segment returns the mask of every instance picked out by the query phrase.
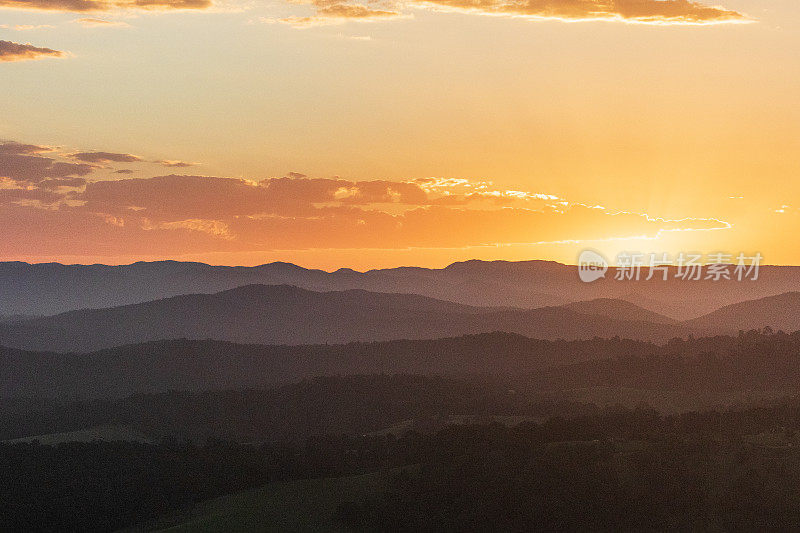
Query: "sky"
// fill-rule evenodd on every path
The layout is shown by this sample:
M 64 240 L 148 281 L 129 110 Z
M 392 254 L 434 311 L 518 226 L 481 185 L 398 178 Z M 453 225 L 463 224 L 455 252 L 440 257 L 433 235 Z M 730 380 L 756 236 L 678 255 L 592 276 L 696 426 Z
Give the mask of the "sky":
M 581 250 L 592 247 L 612 259 L 620 251 L 761 253 L 768 264 L 800 264 L 800 101 L 800 4 L 794 0 L 531 0 L 272 0 L 0 0 L 0 260 L 115 264 L 143 260 L 173 259 L 248 265 L 280 260 L 317 268 L 377 268 L 407 265 L 440 267 L 464 259 L 548 259 L 573 264 Z

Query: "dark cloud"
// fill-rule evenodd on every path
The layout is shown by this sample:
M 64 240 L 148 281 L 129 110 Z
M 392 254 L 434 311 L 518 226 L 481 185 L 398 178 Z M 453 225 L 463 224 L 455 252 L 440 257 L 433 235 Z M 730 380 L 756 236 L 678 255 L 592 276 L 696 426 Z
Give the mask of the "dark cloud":
M 272 178 L 256 183 L 241 179 L 179 175 L 169 175 L 145 179 L 127 179 L 111 181 L 97 181 L 88 184 L 80 197 L 91 209 L 118 214 L 134 208 L 143 215 L 159 221 L 183 218 L 221 218 L 237 216 L 269 215 L 286 216 L 313 216 L 320 205 L 360 205 L 389 203 L 411 205 L 426 205 L 430 203 L 426 192 L 415 184 L 381 180 L 356 182 L 342 179 Z
M 29 202 L 33 201 L 45 204 L 51 204 L 63 200 L 65 196 L 48 190 L 38 188 L 30 189 L 17 188 L 15 189 L 8 189 L 0 188 L 0 205 L 5 205 L 23 202 Z
M 233 179 L 198 176 L 169 175 L 145 179 L 125 179 L 114 181 L 101 181 L 89 183 L 81 197 L 90 209 L 115 214 L 123 213 L 133 208 L 140 209 L 143 215 L 156 220 L 179 220 L 185 218 L 214 218 L 242 214 L 258 213 L 269 211 L 267 189 L 240 179 Z
M 0 145 L 0 154 L 36 154 L 48 152 L 54 150 L 50 147 L 28 144 L 16 143 L 18 142 L 5 142 Z
M 15 153 L 4 153 L 0 150 L 0 177 L 5 177 L 16 181 L 36 183 L 48 178 L 78 177 L 87 175 L 93 171 L 95 167 L 89 164 L 57 161 L 52 158 L 35 155 L 27 155 Z
M 30 44 L 21 44 L 8 41 L 0 40 L 0 62 L 11 62 L 18 61 L 33 60 L 51 57 L 62 57 L 66 56 L 65 52 L 46 48 L 37 47 Z
M 63 11 L 76 12 L 95 11 L 108 9 L 109 4 L 103 1 L 89 0 L 0 0 L 0 7 L 33 10 Z
M 70 157 L 77 160 L 89 163 L 129 162 L 138 162 L 142 160 L 137 156 L 130 154 L 115 153 L 109 152 L 95 151 L 97 152 L 82 152 L 71 154 Z

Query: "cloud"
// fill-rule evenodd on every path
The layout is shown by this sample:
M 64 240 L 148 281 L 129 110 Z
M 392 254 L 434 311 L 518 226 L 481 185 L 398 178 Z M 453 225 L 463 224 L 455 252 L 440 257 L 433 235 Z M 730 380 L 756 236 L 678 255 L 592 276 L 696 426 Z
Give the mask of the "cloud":
M 103 0 L 0 0 L 0 7 L 27 10 L 61 11 L 72 12 L 97 11 L 110 9 L 111 5 Z
M 139 162 L 143 160 L 140 157 L 130 154 L 96 151 L 94 152 L 80 152 L 71 154 L 70 157 L 77 160 L 89 163 L 129 162 Z
M 315 179 L 271 178 L 257 183 L 243 179 L 185 175 L 169 175 L 142 179 L 126 179 L 110 181 L 98 181 L 87 184 L 85 191 L 78 197 L 91 209 L 117 215 L 128 213 L 133 209 L 141 215 L 158 222 L 187 219 L 216 219 L 228 217 L 258 215 L 299 216 L 314 216 L 317 204 L 337 203 L 337 191 L 354 188 L 355 182 L 336 179 Z M 356 203 L 357 193 L 349 203 Z
M 174 168 L 182 168 L 196 166 L 197 163 L 188 162 L 177 160 L 161 160 L 156 162 L 162 165 L 162 166 Z
M 78 13 L 108 11 L 120 9 L 165 10 L 195 10 L 211 8 L 212 4 L 211 0 L 0 0 L 0 7 L 26 10 L 45 11 L 74 12 Z
M 571 21 L 604 20 L 643 24 L 707 24 L 747 22 L 751 20 L 742 13 L 720 7 L 709 6 L 688 0 L 496 0 L 412 0 L 416 6 L 438 10 L 448 10 L 488 15 Z
M 648 235 L 656 236 L 662 231 L 660 222 L 637 214 L 610 214 L 578 206 L 563 213 L 512 209 L 492 210 L 451 209 L 441 206 L 419 207 L 398 215 L 343 206 L 318 208 L 302 216 L 283 216 L 267 214 L 246 216 L 186 217 L 179 213 L 167 220 L 152 219 L 136 210 L 115 214 L 97 210 L 97 206 L 61 206 L 55 209 L 44 209 L 29 205 L 8 205 L 0 208 L 0 235 L 6 256 L 85 255 L 93 256 L 146 254 L 173 257 L 184 254 L 314 249 L 402 249 L 412 247 L 447 248 L 502 244 L 529 243 Z M 710 223 L 703 219 L 683 221 L 683 229 L 709 229 Z M 34 194 L 18 192 L 13 195 Z
M 62 187 L 78 188 L 86 186 L 87 180 L 79 177 L 68 177 L 66 178 L 52 178 L 44 180 L 38 183 L 38 187 L 42 189 L 49 189 L 47 190 L 55 189 Z
M 144 220 L 122 219 L 100 213 L 95 213 L 79 207 L 62 206 L 57 209 L 45 209 L 29 205 L 0 205 L 0 239 L 3 243 L 2 252 L 7 257 L 23 255 L 45 255 L 54 256 L 72 254 L 82 256 L 91 255 L 108 256 L 129 253 L 167 255 L 184 250 L 205 250 L 212 249 L 222 251 L 236 250 L 236 246 L 223 237 L 185 227 L 161 228 L 147 225 Z
M 54 151 L 52 147 L 29 144 L 26 144 L 10 141 L 0 143 L 0 154 L 36 154 Z
M 437 11 L 453 11 L 465 13 L 542 20 L 581 21 L 613 21 L 638 24 L 661 25 L 699 25 L 753 22 L 746 14 L 730 9 L 688 0 L 409 0 L 405 1 L 393 0 L 362 2 L 343 0 L 287 0 L 292 4 L 311 5 L 315 11 L 309 15 L 293 15 L 281 18 L 261 17 L 259 21 L 265 23 L 282 23 L 301 28 L 323 25 L 340 24 L 350 21 L 369 22 L 410 18 L 407 7 Z M 205 10 L 213 7 L 213 0 L 0 0 L 0 7 L 28 10 L 86 13 L 120 10 Z M 88 27 L 126 26 L 125 22 L 114 22 L 92 17 L 86 17 L 74 21 Z
M 334 192 L 334 199 L 346 204 L 397 203 L 411 205 L 426 205 L 432 202 L 427 193 L 417 185 L 412 183 L 396 182 L 381 180 L 354 183 L 350 186 L 341 187 Z
M 40 146 L 15 143 L 0 144 L 0 176 L 19 182 L 37 183 L 47 178 L 57 178 L 86 176 L 96 168 L 92 164 L 59 161 L 53 158 L 39 155 L 52 149 Z
M 88 255 L 95 257 L 144 254 L 168 257 L 191 254 L 312 249 L 402 249 L 412 247 L 443 248 L 660 236 L 663 232 L 716 230 L 730 228 L 727 222 L 711 218 L 667 219 L 572 202 L 544 192 L 497 188 L 491 181 L 433 177 L 402 181 L 307 177 L 299 173 L 256 181 L 237 178 L 173 174 L 163 176 L 106 180 L 90 176 L 103 163 L 140 161 L 136 155 L 112 152 L 63 152 L 47 146 L 8 142 L 0 144 L 0 239 L 3 257 Z
M 33 203 L 50 204 L 62 200 L 63 196 L 54 192 L 45 189 L 9 188 L 0 188 L 0 206 L 14 204 L 25 203 L 29 204 Z
M 72 21 L 79 24 L 84 27 L 90 28 L 97 27 L 129 27 L 130 25 L 124 22 L 120 21 L 110 21 L 102 19 L 94 18 L 82 18 Z
M 350 21 L 368 22 L 409 17 L 394 8 L 387 8 L 379 9 L 359 3 L 350 3 L 339 0 L 312 0 L 308 2 L 294 2 L 298 3 L 307 3 L 315 7 L 315 14 L 308 16 L 292 16 L 281 18 L 260 17 L 259 21 L 263 23 L 283 23 L 298 28 L 306 28 L 316 26 L 339 24 Z
M 271 23 L 284 23 L 300 28 L 322 25 L 338 24 L 348 21 L 373 21 L 409 17 L 401 8 L 410 7 L 435 11 L 451 11 L 472 14 L 526 18 L 532 20 L 587 21 L 613 21 L 638 24 L 661 25 L 698 25 L 753 22 L 745 14 L 722 7 L 711 6 L 690 0 L 415 0 L 388 2 L 367 4 L 343 0 L 325 0 L 293 1 L 289 3 L 313 5 L 316 13 L 308 16 L 292 16 L 281 18 L 262 17 L 260 22 Z
M 130 1 L 124 1 L 117 4 L 118 7 L 147 9 L 152 10 L 196 10 L 207 9 L 212 6 L 211 0 L 132 0 Z
M 27 31 L 43 29 L 52 29 L 56 26 L 46 24 L 38 25 L 30 25 L 24 24 L 12 25 L 5 25 L 0 25 L 0 28 L 5 29 L 12 29 L 16 31 Z
M 171 175 L 144 179 L 88 182 L 84 193 L 75 195 L 74 200 L 83 202 L 82 209 L 98 214 L 126 227 L 128 232 L 137 227 L 149 232 L 154 240 L 163 231 L 181 230 L 204 233 L 209 240 L 206 249 L 191 249 L 181 245 L 181 253 L 201 253 L 233 246 L 240 250 L 300 249 L 305 248 L 360 248 L 455 247 L 511 243 L 523 243 L 647 236 L 654 237 L 665 231 L 724 229 L 730 227 L 726 222 L 708 218 L 694 218 L 679 220 L 653 218 L 641 213 L 611 212 L 601 207 L 570 203 L 548 194 L 490 189 L 488 182 L 470 182 L 466 180 L 441 180 L 425 181 L 429 188 L 425 190 L 418 183 L 381 180 L 359 181 L 294 177 L 272 178 L 257 182 L 231 178 Z M 439 202 L 443 198 L 453 199 L 450 203 Z
M 21 44 L 8 41 L 0 40 L 0 62 L 9 62 L 31 60 L 41 59 L 43 58 L 64 57 L 68 54 L 64 52 L 47 48 L 36 47 L 30 44 Z
M 86 202 L 87 209 L 117 215 L 129 213 L 133 210 L 149 219 L 162 222 L 195 218 L 210 219 L 247 213 L 262 212 L 269 209 L 266 190 L 245 180 L 198 176 L 186 176 L 171 175 L 142 179 L 125 179 L 113 181 L 99 181 L 88 184 L 80 199 Z
M 371 41 L 372 37 L 368 35 L 348 35 L 340 33 L 335 37 L 341 39 L 366 42 L 367 41 Z
M 358 4 L 334 3 L 330 3 L 322 6 L 317 9 L 317 17 L 330 18 L 359 19 L 375 19 L 391 17 L 396 17 L 401 14 L 396 11 L 374 9 Z

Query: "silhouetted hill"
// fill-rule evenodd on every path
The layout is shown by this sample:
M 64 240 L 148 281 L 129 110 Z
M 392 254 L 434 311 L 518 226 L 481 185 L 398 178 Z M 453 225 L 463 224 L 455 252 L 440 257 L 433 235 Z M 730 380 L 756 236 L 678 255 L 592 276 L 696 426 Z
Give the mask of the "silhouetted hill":
M 0 407 L 0 440 L 47 434 L 78 431 L 105 425 L 124 426 L 154 440 L 168 436 L 196 439 L 201 442 L 210 437 L 236 440 L 240 442 L 302 440 L 311 435 L 359 434 L 376 431 L 408 419 L 469 413 L 474 414 L 537 412 L 546 406 L 531 408 L 526 400 L 498 384 L 433 376 L 370 375 L 366 376 L 333 376 L 317 378 L 264 390 L 169 391 L 157 394 L 138 394 L 126 398 L 85 400 L 74 402 L 52 402 L 26 412 L 5 415 Z
M 782 294 L 743 302 L 723 307 L 713 312 L 693 320 L 686 322 L 687 326 L 723 333 L 734 333 L 740 330 L 758 329 L 768 326 L 776 330 L 793 331 L 800 329 L 800 292 L 789 292 Z
M 656 353 L 658 347 L 648 343 L 624 340 L 549 341 L 532 339 L 510 333 L 490 333 L 445 339 L 304 346 L 276 346 L 246 345 L 220 341 L 186 340 L 160 341 L 119 347 L 88 354 L 42 353 L 0 348 L 0 397 L 41 398 L 122 397 L 139 393 L 154 393 L 172 390 L 211 390 L 270 387 L 315 376 L 363 374 L 412 374 L 462 376 L 473 375 L 516 375 L 588 359 Z
M 542 415 L 544 401 L 585 405 L 593 400 L 596 389 L 630 391 L 643 401 L 666 399 L 662 393 L 687 399 L 680 405 L 724 405 L 736 400 L 748 403 L 764 398 L 797 394 L 800 389 L 800 332 L 768 334 L 752 331 L 739 335 L 672 341 L 662 346 L 625 340 L 541 341 L 500 333 L 439 340 L 300 347 L 249 346 L 209 341 L 165 341 L 87 354 L 40 354 L 7 350 L 0 352 L 0 389 L 5 397 L 0 404 L 0 437 L 12 438 L 85 429 L 107 424 L 130 426 L 147 435 L 191 432 L 193 437 L 214 436 L 250 440 L 342 431 L 373 431 L 416 416 Z
M 415 295 L 376 293 L 359 290 L 316 292 L 289 286 L 249 285 L 211 295 L 199 294 L 182 296 L 114 308 L 81 310 L 10 324 L 0 324 L 0 345 L 31 350 L 52 351 L 89 351 L 146 341 L 177 338 L 226 340 L 234 342 L 268 344 L 304 344 L 435 338 L 496 331 L 511 332 L 542 339 L 574 339 L 617 336 L 635 339 L 663 341 L 676 336 L 686 336 L 691 330 L 675 325 L 623 320 L 581 313 L 561 307 L 549 307 L 530 310 L 478 308 Z
M 738 391 L 782 391 L 788 394 L 796 394 L 800 389 L 800 330 L 793 333 L 761 333 L 755 329 L 733 336 L 723 336 L 686 340 L 674 340 L 650 354 L 630 355 L 619 355 L 608 359 L 598 358 L 550 368 L 520 379 L 537 392 L 545 389 L 557 391 L 594 388 L 610 388 L 643 390 L 674 391 L 689 395 L 700 392 L 718 395 Z
M 0 323 L 13 323 L 31 319 L 39 317 L 32 315 L 0 315 Z
M 200 263 L 163 261 L 150 263 L 142 262 L 122 266 L 92 265 L 31 264 L 18 262 L 0 262 L 0 315 L 50 315 L 77 309 L 114 307 L 187 294 L 209 294 L 249 284 L 292 285 L 316 291 L 336 291 L 354 289 L 382 292 L 417 294 L 469 305 L 534 308 L 602 298 L 624 299 L 649 310 L 680 320 L 694 318 L 729 304 L 800 289 L 800 267 L 762 266 L 758 281 L 684 281 L 675 279 L 673 270 L 666 282 L 657 276 L 648 281 L 615 281 L 613 267 L 602 280 L 585 284 L 579 280 L 576 267 L 548 261 L 469 261 L 456 263 L 441 269 L 406 267 L 359 272 L 344 268 L 333 272 L 303 268 L 289 263 L 274 263 L 252 267 L 212 266 Z
M 511 382 L 519 391 L 529 386 L 532 393 L 600 388 L 720 393 L 726 391 L 800 391 L 800 332 L 768 334 L 750 331 L 738 336 L 706 337 L 686 340 L 674 339 L 664 345 L 621 339 L 596 339 L 573 341 L 547 341 L 501 332 L 442 339 L 303 346 L 269 346 L 236 344 L 222 341 L 185 340 L 161 341 L 120 347 L 86 354 L 37 353 L 0 348 L 0 398 L 109 398 L 174 390 L 196 391 L 251 388 L 264 389 L 313 377 L 364 374 L 417 374 L 455 377 L 490 376 Z

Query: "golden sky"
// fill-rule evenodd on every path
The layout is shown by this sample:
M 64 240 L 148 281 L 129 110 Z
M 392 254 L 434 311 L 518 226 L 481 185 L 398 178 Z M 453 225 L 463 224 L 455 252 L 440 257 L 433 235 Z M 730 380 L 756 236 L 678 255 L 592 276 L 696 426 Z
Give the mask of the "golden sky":
M 552 259 L 572 263 L 582 248 L 596 248 L 612 257 L 618 252 L 761 252 L 769 264 L 800 264 L 800 179 L 800 5 L 794 0 L 722 0 L 722 5 L 684 0 L 479 0 L 382 1 L 0 0 L 0 233 L 0 260 L 124 263 L 141 259 L 189 259 L 221 264 L 255 264 L 279 260 L 328 269 L 407 265 L 440 266 L 462 259 Z

